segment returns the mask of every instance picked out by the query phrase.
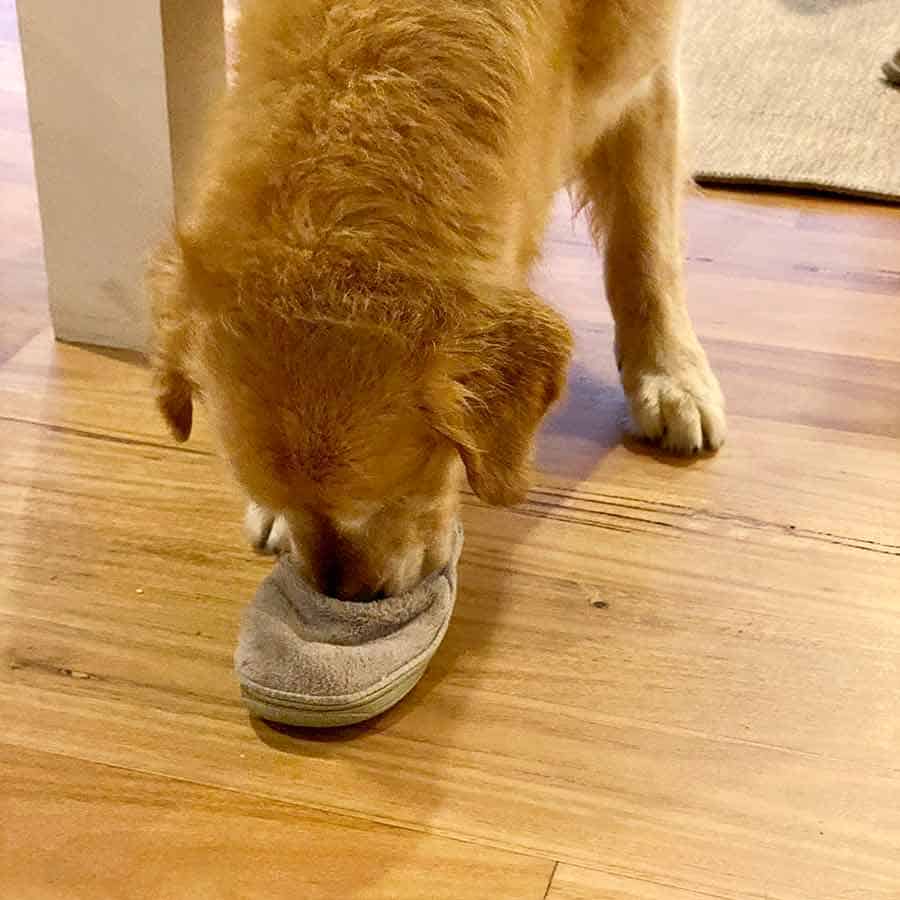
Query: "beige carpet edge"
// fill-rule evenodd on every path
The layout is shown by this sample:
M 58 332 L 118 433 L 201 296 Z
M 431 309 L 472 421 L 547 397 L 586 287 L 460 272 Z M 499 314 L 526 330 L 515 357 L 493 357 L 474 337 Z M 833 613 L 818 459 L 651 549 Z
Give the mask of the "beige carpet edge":
M 809 191 L 832 195 L 862 199 L 900 205 L 900 192 L 890 193 L 817 178 L 772 177 L 737 171 L 717 170 L 708 170 L 701 167 L 693 170 L 692 177 L 700 186 L 725 187 L 732 185 L 738 187 L 757 187 L 774 190 L 775 189 Z

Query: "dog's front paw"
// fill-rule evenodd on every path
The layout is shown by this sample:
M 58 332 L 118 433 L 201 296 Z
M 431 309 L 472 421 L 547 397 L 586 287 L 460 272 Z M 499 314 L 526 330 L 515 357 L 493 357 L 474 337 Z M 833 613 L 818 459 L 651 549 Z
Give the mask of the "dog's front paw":
M 680 455 L 691 455 L 703 449 L 717 450 L 725 440 L 727 428 L 722 391 L 700 347 L 695 352 L 674 354 L 671 362 L 660 362 L 629 367 L 623 365 L 622 378 L 635 426 L 644 437 L 659 444 L 665 449 Z
M 283 516 L 276 515 L 252 501 L 247 504 L 244 521 L 244 534 L 254 550 L 261 554 L 274 555 L 290 551 L 290 535 L 287 523 Z

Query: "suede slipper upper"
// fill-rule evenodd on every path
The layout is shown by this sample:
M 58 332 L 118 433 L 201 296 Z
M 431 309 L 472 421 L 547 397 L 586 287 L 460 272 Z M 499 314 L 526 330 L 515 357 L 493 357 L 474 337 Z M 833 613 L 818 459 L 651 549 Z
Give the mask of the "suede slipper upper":
M 260 717 L 287 724 L 323 727 L 348 724 L 370 718 L 398 702 L 418 681 L 446 632 L 456 597 L 457 565 L 462 545 L 462 528 L 457 526 L 452 556 L 445 568 L 432 574 L 408 593 L 365 603 L 341 601 L 312 590 L 287 556 L 281 558 L 243 615 L 235 663 L 244 701 L 250 711 Z

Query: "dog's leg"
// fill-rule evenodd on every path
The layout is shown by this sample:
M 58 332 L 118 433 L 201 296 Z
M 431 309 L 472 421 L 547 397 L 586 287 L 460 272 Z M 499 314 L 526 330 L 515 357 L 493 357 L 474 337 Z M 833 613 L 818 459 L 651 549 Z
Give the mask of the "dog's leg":
M 246 508 L 244 522 L 244 533 L 251 546 L 259 553 L 270 555 L 274 555 L 290 551 L 290 534 L 288 524 L 283 516 L 276 515 L 253 501 L 249 501 Z
M 718 449 L 726 433 L 723 397 L 693 329 L 684 299 L 681 278 L 680 213 L 682 182 L 678 143 L 678 90 L 674 74 L 662 68 L 612 129 L 599 140 L 582 166 L 581 183 L 598 244 L 605 244 L 607 296 L 615 319 L 616 358 L 634 422 L 643 435 L 678 453 L 693 453 L 702 448 Z

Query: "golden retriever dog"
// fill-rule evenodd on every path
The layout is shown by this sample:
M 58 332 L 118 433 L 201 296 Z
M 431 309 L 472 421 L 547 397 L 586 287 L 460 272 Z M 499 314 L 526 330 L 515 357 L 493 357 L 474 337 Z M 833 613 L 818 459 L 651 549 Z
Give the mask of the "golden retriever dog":
M 312 583 L 331 596 L 362 600 L 406 590 L 448 558 L 462 477 L 489 504 L 516 504 L 528 489 L 530 452 L 536 428 L 565 385 L 571 336 L 560 316 L 528 288 L 554 192 L 568 185 L 589 213 L 596 239 L 605 249 L 607 295 L 615 318 L 615 351 L 634 422 L 644 436 L 679 454 L 718 448 L 726 434 L 721 392 L 690 322 L 680 282 L 679 211 L 682 180 L 678 141 L 679 0 L 247 0 L 239 27 L 235 78 L 210 131 L 190 210 L 150 269 L 157 335 L 154 359 L 160 408 L 178 440 L 190 435 L 193 398 L 201 396 L 222 449 L 249 498 L 248 524 L 259 547 L 288 546 Z

